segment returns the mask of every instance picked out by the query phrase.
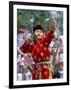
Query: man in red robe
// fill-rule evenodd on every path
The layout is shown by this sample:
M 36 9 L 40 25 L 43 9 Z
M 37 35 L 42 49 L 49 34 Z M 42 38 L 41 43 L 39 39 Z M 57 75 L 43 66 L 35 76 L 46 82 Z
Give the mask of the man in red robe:
M 50 60 L 50 46 L 49 46 L 51 42 L 55 36 L 54 33 L 56 29 L 56 23 L 57 22 L 53 21 L 49 31 L 48 33 L 44 35 L 44 28 L 40 25 L 36 25 L 38 26 L 34 27 L 33 32 L 34 30 L 34 36 L 36 40 L 35 39 L 34 47 L 32 46 L 31 51 L 29 47 L 31 46 L 29 44 L 27 48 L 27 46 L 23 46 L 26 48 L 21 48 L 21 51 L 22 49 L 26 51 L 27 49 L 29 53 L 29 50 L 31 54 L 32 52 L 32 56 L 35 63 L 33 69 L 32 74 L 33 80 L 42 79 L 48 79 L 53 76 L 52 75 L 52 74 L 49 62 Z
M 32 52 L 32 56 L 35 63 L 33 73 L 33 79 L 48 79 L 50 75 L 50 68 L 49 64 L 50 56 L 50 47 L 49 46 L 51 42 L 54 37 L 54 31 L 50 30 L 52 31 L 49 31 L 44 37 L 44 33 L 42 38 L 42 35 L 39 35 L 41 36 L 37 39 L 39 39 L 35 44 L 34 48 Z M 38 33 L 40 33 L 40 34 L 44 32 L 39 30 L 43 30 L 39 28 L 43 28 L 41 26 L 37 26 L 37 28 L 34 33 L 35 35 L 37 31 L 37 36 L 39 36 Z

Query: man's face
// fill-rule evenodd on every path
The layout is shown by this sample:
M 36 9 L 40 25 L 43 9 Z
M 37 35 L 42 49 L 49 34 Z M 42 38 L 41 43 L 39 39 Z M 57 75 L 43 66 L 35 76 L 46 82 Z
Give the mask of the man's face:
M 37 39 L 41 39 L 42 38 L 44 34 L 42 30 L 38 29 L 36 30 L 35 30 L 34 34 Z
M 27 32 L 26 31 L 26 29 L 24 28 L 19 28 L 19 31 L 23 33 Z

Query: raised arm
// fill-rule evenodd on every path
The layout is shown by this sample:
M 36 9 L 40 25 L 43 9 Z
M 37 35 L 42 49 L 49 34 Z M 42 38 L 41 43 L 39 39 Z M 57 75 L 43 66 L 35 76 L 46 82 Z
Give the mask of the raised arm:
M 56 20 L 54 18 L 51 23 L 51 25 L 49 29 L 49 32 L 46 34 L 45 35 L 41 40 L 41 41 L 39 42 L 44 43 L 44 46 L 46 42 L 47 43 L 46 47 L 47 45 L 47 48 L 53 39 L 54 39 L 55 35 L 54 34 L 56 30 L 57 26 Z

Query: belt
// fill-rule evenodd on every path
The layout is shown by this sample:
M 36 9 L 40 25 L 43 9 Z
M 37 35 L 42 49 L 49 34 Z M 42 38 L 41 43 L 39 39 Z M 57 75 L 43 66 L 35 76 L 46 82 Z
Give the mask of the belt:
M 50 61 L 45 61 L 43 62 L 38 62 L 35 64 L 50 64 Z

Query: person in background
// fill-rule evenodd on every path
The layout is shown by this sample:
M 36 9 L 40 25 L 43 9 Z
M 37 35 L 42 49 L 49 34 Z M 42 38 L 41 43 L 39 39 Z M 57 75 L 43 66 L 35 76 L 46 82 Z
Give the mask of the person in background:
M 58 38 L 57 44 L 58 43 L 56 46 L 58 47 L 55 47 L 55 45 L 53 46 L 52 51 L 51 50 L 52 55 L 53 59 L 52 57 L 52 62 L 53 66 L 52 64 L 53 70 L 53 78 L 62 78 L 63 74 L 63 44 L 62 46 L 63 41 L 60 39 L 60 35 Z M 56 43 L 55 42 L 55 44 L 56 44 Z
M 26 29 L 24 26 L 21 26 L 18 28 L 17 39 L 17 46 L 19 47 L 23 44 L 25 43 Z
M 18 29 L 17 40 L 17 80 L 22 80 L 22 76 L 24 63 L 23 64 L 24 60 L 24 59 L 21 54 L 22 52 L 19 51 L 19 47 L 25 43 L 26 28 L 24 26 L 20 26 Z
M 60 36 L 59 39 L 60 43 L 59 54 L 59 61 L 58 59 L 59 68 L 60 78 L 63 78 L 63 69 L 64 71 L 63 66 L 63 36 Z
M 27 80 L 31 80 L 32 78 L 32 72 L 31 74 L 32 70 L 32 64 L 35 62 L 33 62 L 31 53 L 33 48 L 34 43 L 33 40 L 31 33 L 28 32 L 25 38 L 26 38 L 25 43 L 22 45 L 21 46 L 19 49 L 19 50 L 21 53 L 21 54 L 24 58 L 24 63 L 23 61 L 24 65 L 23 72 L 23 77 L 26 77 L 24 78 L 26 79 L 23 78 L 23 80 Z

